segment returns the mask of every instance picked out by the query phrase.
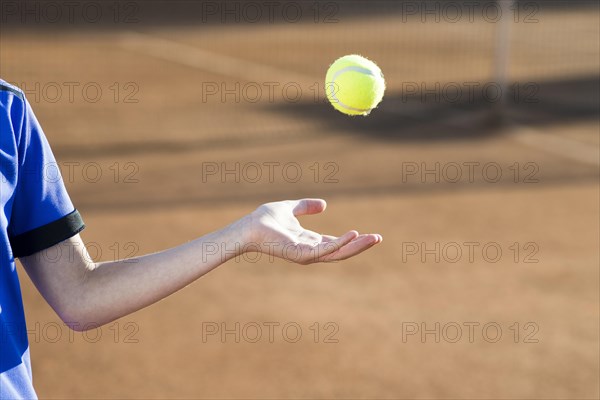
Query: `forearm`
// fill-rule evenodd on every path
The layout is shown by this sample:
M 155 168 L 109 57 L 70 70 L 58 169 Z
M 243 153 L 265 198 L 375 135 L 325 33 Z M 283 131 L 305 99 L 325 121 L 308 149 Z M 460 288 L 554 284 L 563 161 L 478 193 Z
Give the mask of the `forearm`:
M 206 235 L 185 244 L 160 252 L 123 260 L 95 263 L 77 266 L 77 275 L 64 276 L 59 270 L 51 277 L 32 277 L 33 281 L 50 282 L 50 286 L 64 288 L 65 292 L 39 287 L 39 289 L 63 320 L 76 330 L 83 330 L 104 324 L 143 308 L 179 290 L 228 260 L 238 255 L 245 239 L 245 232 L 248 228 L 247 220 L 243 218 L 222 229 Z M 55 280 L 57 286 L 52 285 L 51 280 Z

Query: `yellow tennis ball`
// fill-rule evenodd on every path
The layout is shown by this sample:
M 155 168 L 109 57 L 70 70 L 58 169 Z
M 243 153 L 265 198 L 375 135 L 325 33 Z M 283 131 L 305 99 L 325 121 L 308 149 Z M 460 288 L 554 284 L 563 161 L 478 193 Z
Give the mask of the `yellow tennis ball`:
M 383 97 L 385 89 L 385 80 L 380 68 L 373 62 L 359 55 L 346 55 L 336 60 L 329 68 L 326 75 L 325 88 L 326 94 L 328 99 L 335 109 L 347 115 L 361 115 L 366 116 L 380 103 Z

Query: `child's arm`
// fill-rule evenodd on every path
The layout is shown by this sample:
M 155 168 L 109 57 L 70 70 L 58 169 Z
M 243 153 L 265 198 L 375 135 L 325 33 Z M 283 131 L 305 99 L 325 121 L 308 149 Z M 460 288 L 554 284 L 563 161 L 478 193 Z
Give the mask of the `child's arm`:
M 91 329 L 141 309 L 179 290 L 228 260 L 246 251 L 257 251 L 302 264 L 345 259 L 359 253 L 380 242 L 383 238 L 376 234 L 359 235 L 356 231 L 350 231 L 338 238 L 319 234 L 302 228 L 295 216 L 320 213 L 325 209 L 325 201 L 314 199 L 295 200 L 264 204 L 253 212 L 224 228 L 172 249 L 126 260 L 92 263 L 79 234 L 55 246 L 67 246 L 59 251 L 49 253 L 62 255 L 58 260 L 40 256 L 42 252 L 21 259 L 25 269 L 40 292 L 61 318 L 75 330 Z

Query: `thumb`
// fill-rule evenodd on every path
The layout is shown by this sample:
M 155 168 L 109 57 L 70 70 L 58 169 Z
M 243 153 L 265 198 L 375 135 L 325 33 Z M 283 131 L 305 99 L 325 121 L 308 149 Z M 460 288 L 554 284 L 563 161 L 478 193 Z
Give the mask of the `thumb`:
M 294 216 L 311 215 L 320 213 L 324 211 L 326 207 L 326 202 L 322 199 L 302 199 L 296 201 L 296 205 L 294 206 L 293 211 Z

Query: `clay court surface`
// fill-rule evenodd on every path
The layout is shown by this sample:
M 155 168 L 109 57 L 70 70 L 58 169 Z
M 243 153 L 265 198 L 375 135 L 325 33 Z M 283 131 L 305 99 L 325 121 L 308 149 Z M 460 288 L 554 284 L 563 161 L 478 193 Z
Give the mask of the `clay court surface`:
M 20 270 L 30 335 L 34 382 L 40 398 L 445 398 L 534 399 L 599 398 L 599 124 L 597 115 L 543 121 L 554 113 L 542 110 L 537 122 L 488 128 L 474 110 L 443 118 L 416 106 L 414 119 L 402 98 L 403 83 L 490 81 L 493 33 L 491 24 L 399 24 L 395 16 L 371 16 L 330 24 L 155 27 L 143 24 L 113 31 L 61 30 L 42 33 L 2 31 L 0 69 L 5 80 L 32 88 L 39 82 L 39 101 L 28 95 L 58 158 L 72 198 L 88 225 L 82 236 L 100 260 L 159 251 L 224 226 L 267 200 L 321 196 L 329 202 L 325 214 L 301 220 L 308 228 L 339 235 L 349 229 L 383 234 L 384 242 L 367 253 L 341 263 L 303 267 L 252 255 L 227 263 L 175 295 L 132 316 L 87 334 L 69 333 Z M 548 11 L 539 15 L 539 24 L 515 24 L 510 71 L 512 81 L 543 83 L 598 76 L 598 11 Z M 368 119 L 350 120 L 313 95 L 313 86 L 321 88 L 326 67 L 339 55 L 358 52 L 378 61 L 389 83 L 385 101 Z M 251 89 L 251 72 L 265 92 L 257 102 L 251 92 L 220 98 L 222 85 Z M 81 88 L 91 82 L 103 89 L 98 102 L 86 101 Z M 291 81 L 302 89 L 299 102 L 289 101 L 280 89 Z M 408 168 L 434 168 L 438 162 L 441 176 L 410 174 Z M 234 168 L 240 166 L 239 183 L 232 174 L 221 177 L 220 167 Z M 267 96 L 265 81 L 278 82 L 273 102 Z M 272 181 L 265 166 L 257 180 L 255 166 L 275 165 Z M 72 103 L 65 82 L 77 82 Z M 499 166 L 502 176 L 481 169 L 486 165 Z M 462 166 L 463 177 L 454 182 L 454 165 Z M 55 100 L 52 82 L 62 87 L 62 96 Z M 218 55 L 217 65 L 203 66 L 210 55 Z M 472 180 L 465 165 L 475 165 Z M 475 243 L 472 260 L 467 243 Z M 207 175 L 209 165 L 220 172 Z M 422 338 L 421 327 L 432 331 Z M 208 87 L 220 91 L 207 96 Z

